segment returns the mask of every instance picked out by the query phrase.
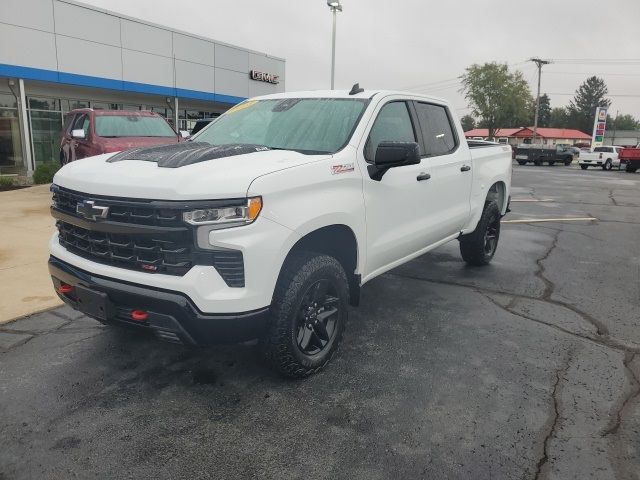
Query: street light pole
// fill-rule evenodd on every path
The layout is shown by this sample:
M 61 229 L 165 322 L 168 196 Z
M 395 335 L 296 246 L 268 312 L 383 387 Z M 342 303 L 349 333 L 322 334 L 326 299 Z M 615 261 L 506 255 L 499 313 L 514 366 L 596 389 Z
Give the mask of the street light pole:
M 332 12 L 333 18 L 332 41 L 332 47 L 331 70 L 331 90 L 335 89 L 334 88 L 335 64 L 335 55 L 336 33 L 336 24 L 337 12 L 342 10 L 342 6 L 339 0 L 331 1 L 333 0 L 327 0 L 327 4 Z
M 544 60 L 537 58 L 533 58 L 529 59 L 537 65 L 538 71 L 538 79 L 537 92 L 535 113 L 533 133 L 532 144 L 535 144 L 536 139 L 537 135 L 537 131 L 539 112 L 540 97 L 541 81 L 541 74 L 542 66 L 551 63 L 550 61 Z

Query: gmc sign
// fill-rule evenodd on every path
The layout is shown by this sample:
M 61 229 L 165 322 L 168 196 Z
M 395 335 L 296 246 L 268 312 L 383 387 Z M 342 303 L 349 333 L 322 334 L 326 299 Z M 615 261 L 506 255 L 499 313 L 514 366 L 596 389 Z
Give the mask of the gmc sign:
M 279 77 L 278 75 L 266 73 L 254 70 L 251 70 L 249 73 L 250 77 L 252 80 L 265 82 L 273 84 L 279 84 Z

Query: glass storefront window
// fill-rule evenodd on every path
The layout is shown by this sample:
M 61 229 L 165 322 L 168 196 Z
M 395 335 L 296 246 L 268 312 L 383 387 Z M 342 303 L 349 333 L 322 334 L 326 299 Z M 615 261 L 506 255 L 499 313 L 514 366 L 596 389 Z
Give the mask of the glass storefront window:
M 24 171 L 22 147 L 18 115 L 17 109 L 13 108 L 9 109 L 5 108 L 0 108 L 0 174 L 18 174 Z M 4 106 L 4 101 L 0 99 L 0 104 Z
M 137 111 L 141 110 L 141 106 L 139 105 L 125 104 L 121 106 L 123 110 L 132 111 Z
M 121 104 L 110 103 L 100 102 L 91 102 L 91 105 L 93 109 L 98 110 L 121 110 L 123 109 Z
M 57 99 L 48 98 L 40 97 L 28 97 L 28 101 L 29 109 L 36 110 L 43 110 L 60 111 L 60 101 Z
M 31 110 L 29 113 L 29 119 L 31 127 L 33 153 L 36 166 L 40 163 L 50 161 L 59 162 L 59 154 L 60 148 L 59 141 L 59 137 L 62 127 L 62 115 L 60 111 L 56 112 L 40 111 Z
M 13 108 L 13 109 L 17 108 L 17 104 L 16 99 L 13 94 L 9 93 L 1 93 L 0 91 L 0 108 Z

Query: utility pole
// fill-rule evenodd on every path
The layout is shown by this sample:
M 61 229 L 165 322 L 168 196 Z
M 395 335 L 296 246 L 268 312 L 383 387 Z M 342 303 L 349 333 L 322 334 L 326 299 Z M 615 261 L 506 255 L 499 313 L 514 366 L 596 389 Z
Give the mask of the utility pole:
M 545 60 L 538 58 L 533 58 L 529 59 L 537 65 L 538 71 L 538 79 L 537 92 L 535 113 L 533 133 L 532 144 L 535 144 L 536 139 L 537 135 L 537 131 L 539 111 L 540 98 L 541 80 L 541 74 L 542 66 L 551 63 L 551 61 Z

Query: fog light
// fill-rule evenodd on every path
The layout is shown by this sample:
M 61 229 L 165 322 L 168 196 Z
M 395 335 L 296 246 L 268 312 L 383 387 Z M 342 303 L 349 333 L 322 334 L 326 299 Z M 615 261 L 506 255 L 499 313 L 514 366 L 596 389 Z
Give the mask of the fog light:
M 138 310 L 132 310 L 130 314 L 132 320 L 137 321 L 146 321 L 148 318 L 148 314 L 146 311 Z
M 65 283 L 61 283 L 57 290 L 60 294 L 66 295 L 70 293 L 74 290 L 74 287 L 70 285 Z

